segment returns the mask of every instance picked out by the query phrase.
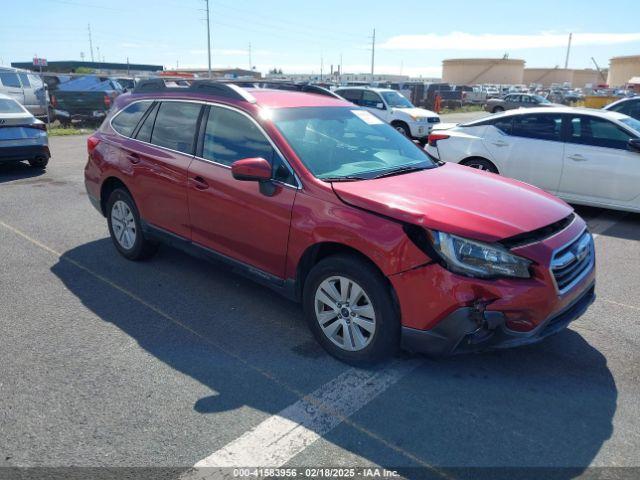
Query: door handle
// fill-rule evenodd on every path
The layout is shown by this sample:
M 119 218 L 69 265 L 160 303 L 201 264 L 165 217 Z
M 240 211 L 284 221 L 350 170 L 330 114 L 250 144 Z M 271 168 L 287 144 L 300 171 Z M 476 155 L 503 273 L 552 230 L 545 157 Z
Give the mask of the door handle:
M 130 153 L 126 155 L 126 157 L 132 164 L 136 164 L 140 163 L 140 158 L 138 154 L 134 153 Z
M 193 178 L 194 185 L 196 189 L 200 190 L 204 190 L 210 187 L 204 178 L 200 176 L 197 176 Z
M 579 154 L 572 154 L 574 155 L 569 155 L 568 159 L 569 158 L 574 161 L 586 161 L 587 159 L 583 156 Z
M 500 147 L 508 146 L 509 144 L 506 142 L 499 140 L 491 143 L 493 143 L 493 145 Z

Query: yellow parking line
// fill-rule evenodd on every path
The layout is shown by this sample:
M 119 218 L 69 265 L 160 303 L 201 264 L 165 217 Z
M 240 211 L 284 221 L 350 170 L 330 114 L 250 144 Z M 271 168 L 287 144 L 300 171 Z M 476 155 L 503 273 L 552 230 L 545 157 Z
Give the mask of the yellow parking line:
M 186 330 L 217 349 L 237 360 L 244 365 L 293 394 L 299 399 L 312 404 L 324 413 L 338 418 L 341 422 L 346 424 L 388 448 L 400 454 L 419 465 L 446 479 L 454 479 L 450 475 L 402 448 L 388 441 L 381 436 L 373 432 L 332 409 L 328 409 L 324 404 L 311 395 L 306 395 L 298 389 L 279 379 L 269 372 L 249 362 L 241 356 L 198 332 L 156 306 L 148 302 L 126 288 L 121 286 L 77 261 L 64 255 L 22 231 L 0 220 L 0 225 L 62 261 L 66 261 L 135 301 L 143 305 L 163 318 Z

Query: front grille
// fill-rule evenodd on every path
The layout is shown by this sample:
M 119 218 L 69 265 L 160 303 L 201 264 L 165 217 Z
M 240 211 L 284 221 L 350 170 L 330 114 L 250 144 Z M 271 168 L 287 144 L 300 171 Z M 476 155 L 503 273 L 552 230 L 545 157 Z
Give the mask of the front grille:
M 551 272 L 555 280 L 559 293 L 562 294 L 568 291 L 587 275 L 593 268 L 595 261 L 595 256 L 593 240 L 591 234 L 586 230 L 574 240 L 554 253 L 551 263 Z

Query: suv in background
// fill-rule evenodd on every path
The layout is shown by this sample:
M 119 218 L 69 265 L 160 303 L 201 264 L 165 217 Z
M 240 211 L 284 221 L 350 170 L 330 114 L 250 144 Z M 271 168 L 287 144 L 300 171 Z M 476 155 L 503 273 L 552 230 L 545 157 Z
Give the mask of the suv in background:
M 188 88 L 169 88 L 160 79 L 139 82 L 133 93 L 120 96 L 100 129 L 89 138 L 85 182 L 90 200 L 106 219 L 114 246 L 126 259 L 139 260 L 152 256 L 161 241 L 225 264 L 294 300 L 301 301 L 311 331 L 326 350 L 339 359 L 355 364 L 369 363 L 389 356 L 402 344 L 406 349 L 438 355 L 530 344 L 559 331 L 584 312 L 594 298 L 595 268 L 594 244 L 584 222 L 564 201 L 528 185 L 462 166 L 434 162 L 418 146 L 367 110 L 331 96 L 288 91 L 250 88 L 210 81 L 196 81 Z
M 379 118 L 388 123 L 407 137 L 425 141 L 434 125 L 440 122 L 439 116 L 434 112 L 424 109 L 415 107 L 408 99 L 395 90 L 379 88 L 359 87 L 336 88 L 335 93 L 349 101 L 369 111 Z
M 0 92 L 13 98 L 25 107 L 33 116 L 46 117 L 49 104 L 49 97 L 43 82 L 39 77 L 31 72 L 14 68 L 6 67 L 0 67 Z

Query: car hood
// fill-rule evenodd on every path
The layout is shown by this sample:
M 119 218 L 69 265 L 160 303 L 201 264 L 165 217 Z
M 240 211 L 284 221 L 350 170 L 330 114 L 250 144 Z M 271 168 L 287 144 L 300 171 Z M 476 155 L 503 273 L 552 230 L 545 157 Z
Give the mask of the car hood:
M 415 108 L 406 108 L 392 107 L 394 112 L 404 113 L 410 116 L 417 117 L 433 117 L 438 115 L 434 112 L 421 108 L 413 107 Z
M 440 167 L 377 179 L 349 182 L 333 182 L 333 188 L 338 197 L 345 203 L 404 222 L 483 241 L 492 242 L 547 226 L 566 217 L 572 212 L 572 208 L 561 200 L 533 186 L 520 182 L 455 164 L 448 163 Z

